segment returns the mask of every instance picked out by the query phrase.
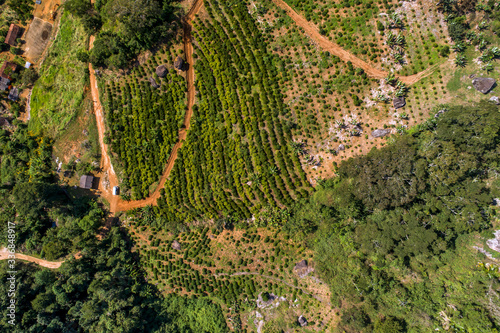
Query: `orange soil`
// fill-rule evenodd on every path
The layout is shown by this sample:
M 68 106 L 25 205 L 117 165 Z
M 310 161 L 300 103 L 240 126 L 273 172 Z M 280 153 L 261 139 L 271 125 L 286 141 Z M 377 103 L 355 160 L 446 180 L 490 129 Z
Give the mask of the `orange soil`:
M 112 166 L 108 153 L 108 147 L 103 141 L 105 129 L 102 108 L 99 97 L 96 79 L 91 65 L 89 64 L 91 88 L 97 122 L 102 155 L 101 168 L 107 174 L 109 181 L 109 187 L 105 188 L 102 183 L 103 176 L 99 185 L 101 196 L 110 201 L 110 210 L 112 214 L 121 211 L 129 210 L 155 204 L 174 165 L 179 149 L 186 137 L 192 115 L 195 96 L 193 59 L 192 55 L 191 26 L 190 22 L 199 11 L 203 4 L 203 0 L 196 0 L 183 20 L 184 38 L 184 51 L 189 68 L 187 72 L 188 97 L 188 106 L 183 124 L 184 128 L 179 131 L 179 140 L 175 145 L 167 162 L 165 170 L 155 191 L 146 199 L 134 201 L 124 201 L 117 196 L 112 195 L 112 187 L 117 186 L 119 182 Z M 344 61 L 350 61 L 355 66 L 363 69 L 369 76 L 380 79 L 387 76 L 387 72 L 377 69 L 343 49 L 320 34 L 318 30 L 282 0 L 272 0 L 277 6 L 286 11 L 296 24 L 304 29 L 306 34 L 316 42 L 323 49 L 339 57 Z M 413 84 L 433 72 L 434 66 L 414 75 L 398 77 L 401 81 L 407 84 Z M 90 38 L 90 48 L 92 48 L 94 36 Z
M 354 66 L 363 69 L 368 76 L 378 79 L 382 79 L 388 75 L 389 73 L 375 68 L 366 62 L 358 58 L 338 45 L 320 34 L 318 29 L 315 27 L 304 18 L 296 12 L 287 4 L 282 0 L 272 0 L 276 5 L 287 12 L 287 13 L 298 26 L 304 29 L 306 34 L 318 44 L 323 49 L 338 57 L 346 62 L 350 61 Z M 408 85 L 414 84 L 424 77 L 432 73 L 432 67 L 419 73 L 409 76 L 400 76 L 399 80 Z
M 134 201 L 124 201 L 118 196 L 112 195 L 112 188 L 119 184 L 118 179 L 113 169 L 108 153 L 108 147 L 104 142 L 105 127 L 102 106 L 99 99 L 99 94 L 96 79 L 91 64 L 89 64 L 91 88 L 97 123 L 102 156 L 101 163 L 101 169 L 104 172 L 101 174 L 99 187 L 101 194 L 110 204 L 110 212 L 113 214 L 120 211 L 125 211 L 150 205 L 154 205 L 160 196 L 160 192 L 164 187 L 165 181 L 169 176 L 172 169 L 177 158 L 178 151 L 186 137 L 190 126 L 190 120 L 192 116 L 195 97 L 194 74 L 194 63 L 192 55 L 193 52 L 191 40 L 191 26 L 190 22 L 198 12 L 203 4 L 203 0 L 196 0 L 187 15 L 183 20 L 184 38 L 184 51 L 189 68 L 187 72 L 187 109 L 183 123 L 183 127 L 179 132 L 179 137 L 178 141 L 174 146 L 170 156 L 167 162 L 165 170 L 155 191 L 146 199 Z M 102 181 L 106 172 L 109 180 L 109 186 L 105 188 Z M 91 36 L 90 41 L 90 49 L 92 48 L 95 36 Z
M 41 266 L 49 268 L 55 269 L 59 268 L 64 261 L 60 262 L 53 262 L 33 257 L 25 255 L 18 253 L 15 254 L 15 259 L 19 259 L 35 263 Z M 11 259 L 13 258 L 9 258 L 9 253 L 7 249 L 8 248 L 4 248 L 0 249 L 0 260 L 4 260 Z

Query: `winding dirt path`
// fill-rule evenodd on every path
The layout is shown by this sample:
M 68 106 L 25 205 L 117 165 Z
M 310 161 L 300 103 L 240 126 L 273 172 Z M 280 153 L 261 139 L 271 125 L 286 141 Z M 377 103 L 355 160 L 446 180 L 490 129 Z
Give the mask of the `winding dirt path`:
M 97 81 L 91 64 L 89 64 L 91 90 L 95 113 L 98 126 L 99 140 L 101 148 L 101 170 L 99 187 L 101 194 L 110 204 L 110 212 L 113 214 L 120 211 L 125 211 L 150 205 L 155 205 L 157 200 L 160 196 L 160 192 L 169 176 L 172 170 L 180 148 L 187 135 L 190 125 L 195 99 L 195 91 L 194 80 L 195 80 L 192 42 L 191 31 L 192 30 L 191 21 L 198 12 L 203 4 L 203 0 L 195 0 L 191 8 L 182 21 L 184 36 L 184 51 L 188 68 L 186 75 L 187 85 L 187 107 L 182 128 L 179 132 L 178 142 L 174 146 L 168 160 L 163 174 L 155 191 L 146 199 L 134 201 L 124 201 L 118 196 L 112 195 L 112 188 L 119 185 L 118 179 L 112 165 L 108 152 L 108 145 L 104 143 L 105 126 L 102 106 L 100 102 Z M 89 49 L 93 48 L 94 36 L 91 36 L 90 40 Z M 106 184 L 106 178 L 110 185 Z
M 186 138 L 190 125 L 195 97 L 192 38 L 191 33 L 192 28 L 191 22 L 203 5 L 203 0 L 195 0 L 191 8 L 182 21 L 184 34 L 184 51 L 188 68 L 186 77 L 187 83 L 187 108 L 182 128 L 179 132 L 178 142 L 174 146 L 170 155 L 159 183 L 154 192 L 146 199 L 134 201 L 124 201 L 118 196 L 112 195 L 112 188 L 119 185 L 118 179 L 113 168 L 108 152 L 108 145 L 104 143 L 105 126 L 102 106 L 100 102 L 97 81 L 91 64 L 89 64 L 92 97 L 96 116 L 102 157 L 101 162 L 102 173 L 98 175 L 100 179 L 99 187 L 101 194 L 110 204 L 110 212 L 113 214 L 120 211 L 125 211 L 150 205 L 155 205 L 176 161 L 179 149 Z M 306 34 L 311 38 L 323 49 L 339 57 L 345 62 L 349 61 L 355 66 L 361 68 L 371 77 L 381 79 L 387 76 L 388 72 L 377 69 L 350 53 L 320 34 L 317 28 L 296 12 L 282 0 L 272 0 L 278 7 L 286 11 L 296 24 L 304 29 Z M 438 66 L 433 66 L 419 73 L 409 76 L 399 76 L 401 81 L 409 85 L 413 84 L 431 73 Z M 90 37 L 89 49 L 93 48 L 94 36 Z
M 15 254 L 15 259 L 18 260 L 18 259 L 23 260 L 30 262 L 32 262 L 44 267 L 48 268 L 55 269 L 59 268 L 64 261 L 58 262 L 53 262 L 33 257 L 25 255 L 18 253 Z M 3 247 L 5 248 L 0 249 L 0 260 L 5 260 L 10 259 L 9 254 L 7 248 Z
M 295 11 L 283 0 L 272 0 L 278 7 L 286 11 L 288 15 L 297 25 L 305 30 L 305 34 L 315 41 L 322 49 L 331 53 L 346 62 L 350 61 L 354 66 L 363 69 L 368 76 L 378 79 L 382 79 L 388 75 L 388 72 L 377 69 L 342 48 L 337 44 L 327 39 L 327 38 L 320 34 L 318 29 Z M 398 76 L 399 80 L 408 85 L 414 84 L 423 78 L 432 73 L 435 67 L 431 67 L 419 73 L 409 76 Z

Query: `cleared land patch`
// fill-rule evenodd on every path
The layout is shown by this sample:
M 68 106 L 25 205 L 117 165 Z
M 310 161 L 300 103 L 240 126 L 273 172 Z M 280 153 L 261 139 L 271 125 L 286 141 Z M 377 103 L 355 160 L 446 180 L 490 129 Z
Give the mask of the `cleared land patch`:
M 50 36 L 52 31 L 53 25 L 38 18 L 34 18 L 27 31 L 25 35 L 26 45 L 24 56 L 31 62 L 34 63 L 39 59 L 46 47 L 49 41 Z

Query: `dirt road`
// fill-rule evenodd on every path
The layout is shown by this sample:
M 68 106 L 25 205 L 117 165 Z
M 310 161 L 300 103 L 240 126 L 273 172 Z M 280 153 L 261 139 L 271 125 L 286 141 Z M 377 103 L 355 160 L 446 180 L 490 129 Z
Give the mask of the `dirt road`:
M 282 0 L 272 0 L 278 7 L 286 11 L 287 13 L 297 25 L 305 30 L 305 34 L 315 41 L 322 49 L 331 53 L 332 54 L 337 56 L 345 62 L 349 61 L 352 62 L 353 66 L 363 69 L 368 76 L 378 79 L 382 79 L 388 75 L 389 73 L 375 68 L 366 62 L 358 58 L 338 45 L 320 34 L 318 29 L 295 11 L 286 3 Z M 424 77 L 432 73 L 432 68 L 428 68 L 422 72 L 409 76 L 400 76 L 399 80 L 408 85 L 414 84 L 415 83 Z
M 33 257 L 25 255 L 18 253 L 15 254 L 16 260 L 18 259 L 27 261 L 32 262 L 44 267 L 48 268 L 55 269 L 59 268 L 64 261 L 60 262 L 53 262 Z M 9 254 L 7 248 L 3 247 L 5 248 L 0 249 L 0 260 L 5 260 L 9 259 Z
M 99 97 L 99 92 L 97 82 L 94 71 L 91 64 L 89 62 L 90 80 L 91 92 L 98 130 L 99 140 L 101 148 L 101 162 L 100 167 L 102 171 L 101 173 L 97 175 L 99 179 L 99 189 L 101 192 L 101 196 L 105 198 L 110 204 L 110 210 L 114 215 L 119 202 L 119 196 L 112 196 L 112 188 L 119 185 L 118 179 L 112 165 L 108 152 L 108 145 L 104 143 L 105 124 L 104 121 L 103 109 Z M 91 35 L 89 45 L 89 50 L 92 49 L 95 38 Z
M 172 170 L 180 148 L 187 135 L 190 126 L 190 122 L 193 112 L 193 107 L 195 100 L 194 71 L 193 50 L 191 40 L 191 22 L 194 17 L 199 11 L 203 3 L 203 0 L 196 0 L 186 16 L 183 20 L 184 42 L 184 51 L 188 68 L 186 75 L 187 83 L 187 108 L 183 124 L 183 128 L 179 131 L 179 136 L 178 141 L 174 146 L 168 160 L 163 174 L 155 191 L 146 199 L 134 201 L 123 201 L 117 196 L 112 196 L 112 187 L 119 184 L 118 179 L 113 169 L 112 165 L 108 152 L 108 147 L 104 142 L 105 125 L 102 106 L 99 99 L 99 94 L 96 79 L 91 65 L 89 63 L 91 89 L 97 123 L 102 156 L 101 161 L 101 166 L 102 174 L 98 175 L 100 179 L 99 187 L 101 194 L 110 204 L 110 212 L 113 214 L 120 211 L 125 211 L 150 205 L 155 205 L 157 200 L 160 196 L 160 192 L 169 176 Z M 89 50 L 93 47 L 94 36 L 91 36 Z M 103 183 L 107 178 L 109 185 Z

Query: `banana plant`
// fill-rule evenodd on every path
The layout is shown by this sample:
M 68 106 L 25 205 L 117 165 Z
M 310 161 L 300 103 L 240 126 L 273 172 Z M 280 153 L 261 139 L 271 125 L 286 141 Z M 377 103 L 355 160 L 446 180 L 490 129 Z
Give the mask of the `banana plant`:
M 394 74 L 395 73 L 390 72 L 386 77 L 385 79 L 384 79 L 386 83 L 390 85 L 394 85 L 396 83 L 397 79 Z
M 490 62 L 488 63 L 482 67 L 482 71 L 483 70 L 487 72 L 491 72 L 494 68 L 493 64 Z
M 404 35 L 400 33 L 398 33 L 397 37 L 396 35 L 396 39 L 395 41 L 396 45 L 401 46 L 399 47 L 404 47 L 405 43 L 406 43 Z
M 493 55 L 495 58 L 499 58 L 500 56 L 500 48 L 496 46 L 493 47 L 489 50 Z
M 335 122 L 338 128 L 343 128 L 345 127 L 345 123 L 344 119 L 340 119 L 342 120 L 336 120 Z
M 465 45 L 464 45 L 461 43 L 456 43 L 456 44 L 452 46 L 452 49 L 457 53 L 461 53 L 465 51 Z
M 455 65 L 459 67 L 465 67 L 467 63 L 466 57 L 463 55 L 458 55 L 455 60 Z

